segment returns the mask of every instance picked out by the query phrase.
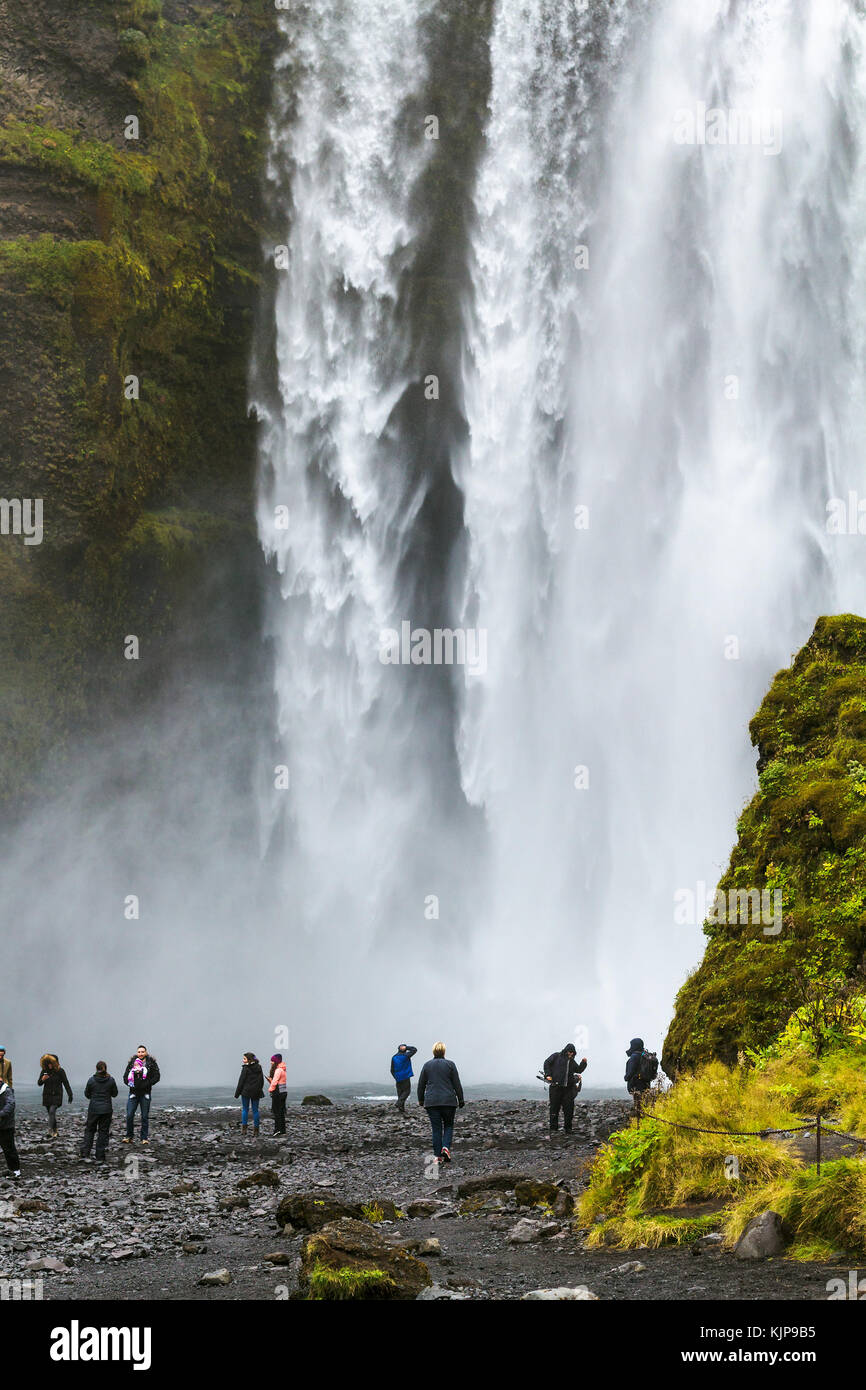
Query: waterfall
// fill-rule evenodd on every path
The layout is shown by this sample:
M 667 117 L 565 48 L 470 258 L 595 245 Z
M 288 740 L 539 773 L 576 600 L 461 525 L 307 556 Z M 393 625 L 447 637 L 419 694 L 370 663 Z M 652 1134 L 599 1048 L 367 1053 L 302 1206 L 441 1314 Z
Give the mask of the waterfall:
M 275 574 L 269 620 L 275 676 L 274 764 L 288 770 L 266 805 L 267 864 L 285 915 L 284 961 L 334 1023 L 359 994 L 374 1015 L 482 1048 L 485 1076 L 512 1075 L 576 1032 L 604 1078 L 616 1076 L 623 1046 L 636 1031 L 659 1046 L 676 989 L 702 952 L 701 924 L 674 921 L 674 894 L 720 876 L 755 777 L 747 724 L 775 670 L 804 642 L 818 614 L 862 607 L 861 537 L 827 532 L 827 501 L 863 486 L 863 16 L 848 0 L 501 0 L 468 13 L 458 0 L 321 0 L 286 17 L 268 176 L 273 218 L 286 248 L 269 303 L 274 353 L 261 351 L 252 386 L 261 426 L 259 533 Z M 465 665 L 383 662 L 383 633 L 484 633 L 486 661 Z

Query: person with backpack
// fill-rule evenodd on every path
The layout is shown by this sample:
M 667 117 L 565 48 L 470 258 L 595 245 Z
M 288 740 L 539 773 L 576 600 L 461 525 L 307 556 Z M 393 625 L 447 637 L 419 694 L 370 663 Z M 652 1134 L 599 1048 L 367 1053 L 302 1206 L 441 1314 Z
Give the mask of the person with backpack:
M 433 1048 L 433 1058 L 424 1063 L 418 1078 L 417 1097 L 419 1106 L 426 1107 L 431 1124 L 433 1148 L 438 1165 L 450 1162 L 455 1112 L 465 1104 L 462 1086 L 456 1065 L 445 1057 L 445 1044 L 437 1041 Z
M 581 1074 L 587 1066 L 587 1058 L 576 1064 L 576 1047 L 569 1042 L 561 1051 L 551 1054 L 543 1064 L 544 1079 L 549 1086 L 549 1131 L 551 1135 L 559 1131 L 559 1113 L 561 1108 L 563 1115 L 565 1134 L 572 1133 L 575 1099 L 582 1085 Z
M 97 1061 L 94 1073 L 86 1084 L 84 1093 L 89 1102 L 85 1126 L 84 1138 L 79 1150 L 80 1158 L 89 1158 L 94 1138 L 96 1138 L 96 1163 L 106 1162 L 106 1153 L 113 1113 L 112 1099 L 118 1095 L 117 1081 L 108 1073 L 107 1064 L 103 1061 Z
M 640 1110 L 641 1096 L 651 1085 L 658 1072 L 658 1061 L 656 1053 L 646 1051 L 643 1038 L 632 1038 L 627 1051 L 627 1061 L 624 1078 L 627 1089 L 632 1096 L 635 1110 Z
M 152 1087 L 160 1081 L 160 1070 L 155 1058 L 150 1055 L 145 1045 L 139 1044 L 135 1056 L 131 1057 L 124 1070 L 123 1077 L 129 1089 L 126 1111 L 126 1134 L 122 1142 L 129 1143 L 134 1142 L 134 1118 L 137 1107 L 141 1110 L 140 1133 L 141 1144 L 149 1144 L 149 1117 Z
M 63 1091 L 65 1087 L 70 1103 L 73 1099 L 73 1093 L 66 1073 L 55 1054 L 44 1054 L 40 1059 L 40 1073 L 37 1084 L 42 1088 L 42 1104 L 47 1110 L 48 1134 L 51 1139 L 58 1138 L 57 1111 L 63 1102 Z
M 286 1135 L 287 1076 L 286 1067 L 281 1054 L 274 1054 L 271 1058 L 271 1065 L 269 1075 L 269 1090 L 274 1121 L 273 1135 Z
M 4 1081 L 0 1083 L 0 1149 L 3 1153 L 7 1167 L 15 1180 L 21 1177 L 20 1160 L 15 1143 L 15 1116 L 16 1106 L 14 1090 Z
M 241 1070 L 234 1097 L 242 1100 L 242 1118 L 241 1129 L 243 1135 L 247 1135 L 249 1110 L 252 1106 L 254 1138 L 259 1135 L 260 1125 L 259 1103 L 264 1093 L 264 1079 L 262 1067 L 254 1053 L 250 1051 L 243 1054 Z
M 396 1108 L 401 1114 L 405 1114 L 405 1104 L 411 1094 L 411 1079 L 413 1075 L 413 1070 L 410 1059 L 418 1052 L 416 1047 L 401 1042 L 391 1060 L 390 1070 L 396 1084 Z

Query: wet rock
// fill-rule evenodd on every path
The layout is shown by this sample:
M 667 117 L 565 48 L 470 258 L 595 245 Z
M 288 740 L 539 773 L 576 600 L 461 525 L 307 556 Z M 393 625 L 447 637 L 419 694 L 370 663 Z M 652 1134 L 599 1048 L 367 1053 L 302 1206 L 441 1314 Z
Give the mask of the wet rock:
M 320 1094 L 313 1094 L 304 1097 L 301 1103 L 304 1106 L 328 1106 L 332 1105 L 332 1101 L 327 1096 Z
M 262 1170 L 248 1175 L 238 1181 L 237 1186 L 239 1190 L 246 1189 L 257 1186 L 275 1188 L 280 1185 L 280 1179 L 278 1174 L 272 1170 Z
M 198 1183 L 192 1180 L 182 1180 L 174 1185 L 170 1190 L 171 1195 L 178 1196 L 194 1193 L 199 1191 L 200 1187 Z
M 775 1211 L 767 1210 L 750 1221 L 734 1248 L 734 1253 L 739 1260 L 755 1260 L 774 1257 L 782 1253 L 787 1243 L 787 1230 L 781 1217 Z
M 411 1218 L 423 1218 L 433 1216 L 443 1205 L 434 1199 L 416 1199 L 409 1203 L 406 1208 L 407 1215 Z
M 206 1252 L 207 1247 L 204 1242 L 188 1241 L 182 1244 L 182 1251 L 186 1254 L 197 1254 Z
M 228 1268 L 222 1268 L 203 1274 L 198 1281 L 199 1285 L 210 1286 L 228 1286 L 232 1281 L 232 1277 Z
M 533 1290 L 523 1295 L 521 1301 L 598 1301 L 598 1296 L 589 1290 L 588 1286 L 583 1285 L 572 1287 L 561 1287 Z
M 610 1272 L 617 1274 L 637 1274 L 645 1271 L 646 1266 L 639 1261 L 629 1261 L 613 1268 Z
M 560 1194 L 561 1190 L 556 1184 L 536 1179 L 523 1179 L 515 1184 L 514 1191 L 514 1196 L 517 1203 L 522 1206 L 546 1206 L 551 1207 Z
M 712 1232 L 700 1237 L 694 1241 L 690 1247 L 690 1252 L 692 1255 L 720 1253 L 723 1249 L 724 1239 L 723 1235 L 719 1232 Z
M 416 1301 L 434 1301 L 447 1300 L 454 1301 L 459 1300 L 468 1301 L 468 1295 L 444 1287 L 437 1284 L 433 1284 L 421 1291 L 416 1297 Z
M 264 1255 L 263 1259 L 272 1265 L 278 1265 L 282 1266 L 292 1264 L 292 1257 L 287 1251 L 276 1251 Z
M 542 1223 L 528 1218 L 522 1218 L 509 1230 L 508 1242 L 512 1244 L 523 1244 L 532 1243 L 541 1239 Z
M 40 1257 L 26 1261 L 24 1267 L 26 1272 L 39 1272 L 68 1273 L 72 1270 L 62 1260 L 54 1257 Z
M 249 1207 L 249 1197 L 238 1195 L 231 1195 L 219 1199 L 218 1203 L 218 1207 L 222 1210 L 230 1211 L 236 1209 Z
M 46 1202 L 39 1199 L 29 1199 L 18 1202 L 16 1210 L 16 1214 L 21 1213 L 29 1213 L 46 1212 L 51 1210 L 50 1205 Z
M 535 1181 L 530 1176 L 522 1173 L 499 1170 L 488 1174 L 468 1178 L 461 1182 L 456 1190 L 459 1197 L 467 1197 L 479 1192 L 494 1191 L 505 1191 L 514 1190 L 518 1183 Z
M 300 1286 L 310 1297 L 341 1299 L 350 1298 L 400 1300 L 413 1299 L 432 1282 L 426 1266 L 412 1254 L 389 1242 L 369 1223 L 345 1217 L 328 1224 L 304 1239 L 301 1255 Z
M 289 1222 L 293 1227 L 311 1231 L 317 1231 L 326 1225 L 342 1218 L 363 1219 L 361 1205 L 356 1203 L 345 1203 L 327 1194 L 313 1193 L 289 1194 L 281 1200 L 276 1212 L 277 1223 L 284 1228 Z
M 437 1257 L 441 1255 L 441 1245 L 438 1239 L 434 1237 L 416 1237 L 400 1242 L 400 1248 L 420 1255 Z

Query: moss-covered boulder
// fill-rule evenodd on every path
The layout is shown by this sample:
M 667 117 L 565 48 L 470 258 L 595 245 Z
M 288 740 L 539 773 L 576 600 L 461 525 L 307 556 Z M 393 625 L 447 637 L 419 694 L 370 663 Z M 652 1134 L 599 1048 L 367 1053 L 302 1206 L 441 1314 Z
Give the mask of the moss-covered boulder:
M 715 1057 L 732 1065 L 740 1052 L 768 1045 L 816 987 L 836 988 L 856 975 L 866 960 L 866 619 L 849 614 L 819 619 L 811 637 L 788 668 L 779 672 L 749 728 L 758 752 L 759 789 L 739 819 L 737 841 L 704 930 L 708 942 L 702 962 L 681 988 L 661 1060 L 668 1075 Z M 750 894 L 754 905 L 749 911 L 730 911 Z M 760 893 L 770 912 L 755 912 Z
M 390 1244 L 370 1224 L 350 1219 L 343 1219 L 329 1224 L 305 1238 L 302 1250 L 299 1286 L 309 1300 L 414 1300 L 432 1281 L 426 1265 L 404 1249 Z
M 364 1219 L 361 1204 L 344 1202 L 330 1196 L 315 1192 L 290 1194 L 284 1197 L 280 1202 L 276 1212 L 276 1219 L 281 1228 L 289 1224 L 293 1227 L 310 1231 L 316 1231 L 328 1224 L 342 1218 Z
M 518 1205 L 552 1208 L 554 1203 L 560 1195 L 561 1190 L 555 1183 L 537 1179 L 527 1179 L 516 1183 L 514 1190 L 515 1199 Z

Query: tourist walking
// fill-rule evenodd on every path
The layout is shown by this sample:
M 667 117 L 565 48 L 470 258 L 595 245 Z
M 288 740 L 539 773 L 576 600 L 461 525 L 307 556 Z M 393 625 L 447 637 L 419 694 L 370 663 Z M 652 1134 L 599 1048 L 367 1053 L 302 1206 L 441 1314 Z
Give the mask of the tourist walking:
M 63 1102 L 63 1092 L 65 1087 L 70 1103 L 73 1099 L 73 1093 L 66 1072 L 61 1066 L 57 1054 L 44 1054 L 40 1059 L 40 1074 L 37 1082 L 42 1089 L 42 1103 L 47 1111 L 48 1134 L 50 1138 L 58 1138 L 57 1117 L 57 1111 Z
M 584 1057 L 578 1065 L 576 1061 L 576 1047 L 569 1042 L 561 1051 L 551 1054 L 545 1061 L 543 1067 L 544 1078 L 549 1086 L 549 1134 L 558 1133 L 560 1108 L 563 1115 L 565 1134 L 572 1133 L 575 1100 L 582 1083 L 580 1077 L 588 1063 Z
M 450 1162 L 456 1109 L 464 1106 L 464 1094 L 456 1065 L 445 1057 L 446 1049 L 444 1043 L 440 1041 L 433 1045 L 433 1058 L 424 1063 L 418 1078 L 417 1089 L 418 1104 L 426 1108 L 430 1119 L 434 1154 L 439 1164 Z

